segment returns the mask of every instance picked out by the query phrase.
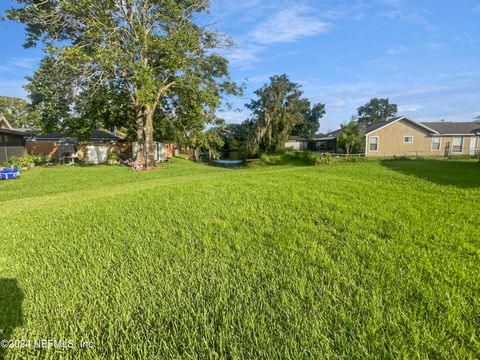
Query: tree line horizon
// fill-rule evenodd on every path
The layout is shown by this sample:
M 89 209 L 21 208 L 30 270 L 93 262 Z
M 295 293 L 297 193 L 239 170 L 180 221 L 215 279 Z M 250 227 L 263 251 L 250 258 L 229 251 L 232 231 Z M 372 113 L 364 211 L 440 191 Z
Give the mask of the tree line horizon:
M 204 28 L 194 21 L 197 15 L 208 13 L 209 0 L 187 0 L 180 2 L 165 0 L 114 0 L 102 2 L 70 0 L 58 1 L 14 0 L 21 6 L 6 11 L 5 18 L 22 23 L 26 28 L 25 47 L 33 47 L 43 43 L 45 54 L 33 76 L 27 78 L 26 90 L 31 104 L 5 97 L 0 98 L 0 112 L 15 125 L 36 125 L 46 132 L 59 131 L 76 134 L 81 138 L 94 128 L 120 128 L 140 146 L 135 160 L 155 167 L 153 141 L 172 141 L 189 151 L 196 160 L 200 152 L 207 151 L 215 156 L 218 151 L 235 142 L 253 156 L 266 152 L 273 152 L 283 148 L 289 136 L 313 137 L 320 127 L 320 119 L 326 114 L 325 103 L 313 104 L 304 97 L 300 85 L 292 82 L 286 74 L 272 76 L 269 82 L 255 92 L 255 98 L 246 105 L 252 116 L 239 125 L 227 124 L 218 115 L 219 111 L 232 108 L 228 97 L 243 95 L 244 85 L 231 81 L 228 60 L 217 52 L 231 47 L 233 43 L 227 35 Z M 343 130 L 341 140 L 347 152 L 355 148 L 362 126 L 368 122 L 386 120 L 396 114 L 398 108 L 387 99 L 374 99 L 358 109 L 356 117 L 342 125 Z M 25 108 L 29 110 L 26 124 L 22 124 L 15 117 L 15 107 L 25 114 Z

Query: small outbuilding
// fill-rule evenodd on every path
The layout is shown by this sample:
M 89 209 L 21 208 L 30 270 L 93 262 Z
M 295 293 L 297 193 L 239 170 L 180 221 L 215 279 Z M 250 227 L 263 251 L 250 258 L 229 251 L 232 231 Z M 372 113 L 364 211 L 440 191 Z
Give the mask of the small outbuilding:
M 13 156 L 20 157 L 26 155 L 26 139 L 33 135 L 31 129 L 19 129 L 13 128 L 7 120 L 2 116 L 0 116 L 0 163 L 6 162 Z
M 6 162 L 13 156 L 20 157 L 26 155 L 26 138 L 29 136 L 24 132 L 0 128 L 0 163 Z
M 61 163 L 67 155 L 77 154 L 79 160 L 87 164 L 103 164 L 108 162 L 109 153 L 112 151 L 120 152 L 121 143 L 123 143 L 123 139 L 112 133 L 97 129 L 91 131 L 91 137 L 85 142 L 80 143 L 77 136 L 67 137 L 58 132 L 33 136 L 27 143 L 28 152 L 32 155 L 39 156 L 49 156 Z
M 177 151 L 175 145 L 171 143 L 154 142 L 154 160 L 156 161 L 165 162 L 177 155 Z M 132 146 L 132 157 L 135 159 L 138 151 L 138 143 L 133 141 Z M 144 157 L 147 157 L 146 149 L 144 146 Z

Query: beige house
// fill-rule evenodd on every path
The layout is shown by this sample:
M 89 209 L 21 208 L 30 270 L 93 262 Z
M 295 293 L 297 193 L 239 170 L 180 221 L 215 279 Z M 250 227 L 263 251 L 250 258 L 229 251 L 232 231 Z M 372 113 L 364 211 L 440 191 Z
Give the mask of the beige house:
M 472 122 L 416 122 L 405 117 L 399 117 L 386 121 L 367 125 L 366 132 L 366 140 L 365 155 L 369 157 L 412 156 L 475 156 L 480 154 L 480 124 Z
M 296 136 L 290 136 L 286 143 L 285 144 L 285 149 L 300 150 L 307 150 L 308 146 L 308 139 L 303 138 Z

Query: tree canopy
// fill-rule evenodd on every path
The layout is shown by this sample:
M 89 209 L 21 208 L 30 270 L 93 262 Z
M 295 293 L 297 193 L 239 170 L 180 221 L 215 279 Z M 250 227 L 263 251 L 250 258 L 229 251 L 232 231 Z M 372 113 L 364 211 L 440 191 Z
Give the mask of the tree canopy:
M 385 121 L 393 117 L 397 114 L 398 109 L 396 104 L 391 104 L 388 98 L 385 99 L 373 98 L 366 105 L 362 106 L 357 109 L 358 113 L 358 122 L 365 124 L 374 123 L 380 121 Z
M 339 145 L 343 147 L 347 155 L 352 154 L 350 153 L 360 152 L 364 146 L 365 134 L 365 128 L 364 124 L 358 122 L 354 115 L 351 120 L 347 123 L 341 124 L 341 132 L 337 139 L 339 143 Z
M 325 108 L 325 104 L 321 104 L 321 103 L 311 106 L 310 101 L 306 100 L 304 102 L 305 107 L 304 112 L 304 120 L 298 124 L 294 126 L 291 132 L 291 135 L 295 135 L 301 137 L 309 139 L 314 137 L 318 131 L 320 127 L 320 120 L 324 115 L 326 113 Z
M 319 104 L 312 107 L 308 99 L 302 98 L 303 94 L 300 85 L 293 82 L 285 74 L 271 77 L 270 82 L 254 92 L 258 99 L 252 99 L 250 103 L 246 105 L 252 112 L 253 116 L 251 120 L 254 123 L 253 146 L 261 152 L 266 151 L 276 151 L 283 148 L 288 138 L 293 133 L 300 133 L 308 136 L 316 131 L 319 125 L 318 120 L 325 113 L 323 104 Z
M 33 111 L 29 103 L 23 99 L 14 97 L 0 96 L 0 117 L 4 116 L 11 126 L 15 128 L 38 128 L 40 125 L 40 117 L 37 112 Z
M 104 128 L 123 127 L 128 132 L 134 132 L 135 128 L 127 119 L 134 119 L 134 113 L 127 96 L 118 89 L 107 84 L 100 88 L 96 89 L 96 96 L 81 97 L 74 94 L 74 89 L 71 85 L 70 74 L 67 68 L 50 56 L 46 56 L 42 60 L 34 75 L 28 78 L 29 82 L 26 86 L 33 107 L 40 115 L 41 130 L 48 132 L 60 131 L 67 134 L 75 134 L 81 138 L 89 136 L 91 128 Z
M 155 119 L 160 120 L 168 116 L 175 101 L 173 97 L 186 96 L 193 107 L 209 112 L 220 105 L 224 94 L 239 92 L 237 86 L 229 80 L 227 60 L 213 52 L 217 48 L 230 45 L 222 34 L 208 30 L 195 23 L 195 16 L 208 11 L 209 0 L 118 0 L 100 1 L 78 0 L 16 0 L 22 7 L 7 11 L 7 17 L 25 24 L 27 32 L 25 46 L 33 46 L 40 41 L 45 44 L 49 59 L 54 62 L 57 70 L 68 77 L 73 98 L 75 111 L 83 115 L 88 112 L 88 104 L 95 104 L 103 92 L 116 94 L 126 100 L 130 114 L 129 123 L 136 131 L 136 137 L 141 147 L 145 144 L 147 151 L 147 165 L 154 166 L 153 146 Z M 50 97 L 62 103 L 65 99 L 58 93 L 51 93 Z M 54 109 L 42 109 L 47 116 L 55 116 Z M 58 116 L 64 118 L 66 108 L 61 107 Z M 143 151 L 138 151 L 138 161 L 142 161 Z M 156 116 L 158 112 L 166 112 L 167 116 Z

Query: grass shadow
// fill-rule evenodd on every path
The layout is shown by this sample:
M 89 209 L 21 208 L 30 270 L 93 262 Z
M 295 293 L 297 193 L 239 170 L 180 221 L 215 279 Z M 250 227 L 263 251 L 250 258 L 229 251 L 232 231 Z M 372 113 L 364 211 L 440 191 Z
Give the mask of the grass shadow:
M 18 285 L 17 280 L 13 279 L 0 279 L 0 340 L 11 340 L 11 335 L 16 327 L 23 325 L 23 314 L 22 312 L 23 292 Z M 0 346 L 0 360 L 5 358 L 8 349 Z
M 475 188 L 480 187 L 480 162 L 471 160 L 448 160 L 444 159 L 440 160 L 430 159 L 392 159 L 390 160 L 382 160 L 381 164 L 390 169 L 406 175 L 414 176 L 440 185 L 448 185 L 460 188 Z

